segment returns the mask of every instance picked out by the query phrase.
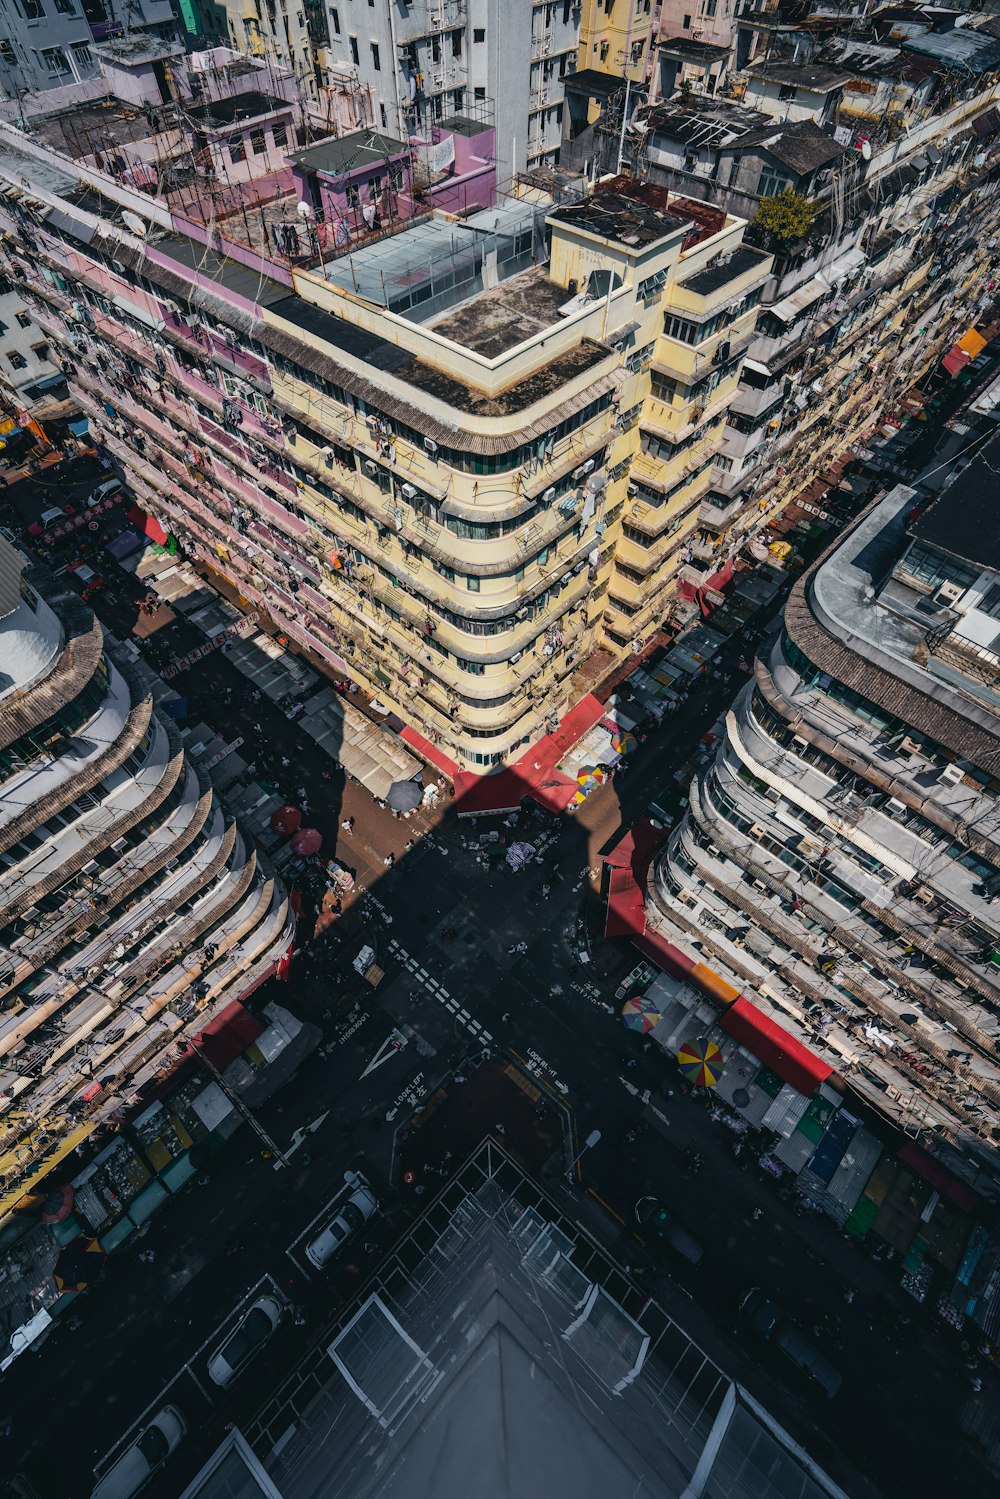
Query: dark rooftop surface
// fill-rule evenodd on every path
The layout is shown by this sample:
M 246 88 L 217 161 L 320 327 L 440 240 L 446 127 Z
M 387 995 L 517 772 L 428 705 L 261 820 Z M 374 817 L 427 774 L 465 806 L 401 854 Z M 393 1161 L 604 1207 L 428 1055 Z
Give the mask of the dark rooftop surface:
M 731 144 L 729 148 L 743 150 L 751 146 L 761 147 L 777 160 L 798 174 L 803 175 L 844 156 L 847 149 L 810 120 L 787 125 L 775 122 L 755 128 Z
M 802 64 L 790 62 L 762 63 L 751 69 L 751 73 L 772 82 L 784 83 L 822 92 L 830 90 L 849 81 L 851 74 L 840 68 L 811 64 Z
M 219 283 L 237 295 L 261 306 L 269 306 L 288 295 L 288 288 L 240 262 L 218 254 L 204 245 L 180 235 L 168 235 L 156 240 L 156 249 L 160 252 L 201 275 Z
M 370 130 L 362 130 L 341 137 L 329 139 L 290 155 L 289 159 L 303 167 L 332 174 L 363 170 L 393 157 L 408 153 L 410 147 L 398 139 Z
M 975 566 L 1000 571 L 1000 526 L 998 522 L 997 471 L 1000 466 L 1000 433 L 997 433 L 971 462 L 955 476 L 943 491 L 909 527 L 910 535 Z
M 292 106 L 286 100 L 258 91 L 249 91 L 229 98 L 218 99 L 188 111 L 193 119 L 205 124 L 218 127 L 235 124 L 280 110 L 289 110 Z
M 510 389 L 494 397 L 469 386 L 417 358 L 409 352 L 311 304 L 283 289 L 285 299 L 267 304 L 276 315 L 374 368 L 390 374 L 463 412 L 484 416 L 503 416 L 517 413 L 609 357 L 608 348 L 588 338 L 553 360 Z
M 456 114 L 437 122 L 437 128 L 444 134 L 449 133 L 466 137 L 473 138 L 485 132 L 492 127 L 468 116 Z
M 590 95 L 595 98 L 608 98 L 625 90 L 625 78 L 593 69 L 582 69 L 565 75 L 563 79 L 564 90 Z M 645 96 L 646 90 L 645 85 L 633 83 L 630 94 L 637 99 Z
M 666 189 L 650 183 L 641 183 L 625 178 L 617 178 L 600 186 L 585 201 L 557 209 L 550 217 L 554 220 L 633 248 L 648 246 L 684 228 L 689 220 L 667 207 L 672 201 Z
M 729 47 L 709 43 L 690 37 L 672 37 L 661 39 L 658 45 L 661 53 L 665 56 L 679 58 L 686 61 L 710 63 L 727 56 L 729 52 Z
M 91 103 L 80 104 L 51 115 L 34 117 L 31 122 L 32 137 L 76 160 L 93 154 L 116 144 L 148 139 L 152 133 L 146 112 L 117 100 L 109 98 Z M 164 128 L 169 128 L 173 119 L 173 106 L 163 106 L 157 112 Z
M 432 324 L 434 333 L 493 358 L 559 322 L 559 308 L 571 298 L 566 289 L 551 282 L 543 265 L 520 273 Z
M 742 244 L 734 252 L 720 258 L 681 284 L 685 289 L 697 295 L 707 295 L 739 277 L 761 267 L 768 258 L 766 254 Z
M 734 142 L 753 129 L 773 122 L 762 112 L 749 109 L 738 103 L 722 100 L 699 100 L 691 105 L 685 106 L 678 97 L 666 104 L 650 107 L 645 116 L 651 130 L 693 147 L 702 146 L 712 148 Z

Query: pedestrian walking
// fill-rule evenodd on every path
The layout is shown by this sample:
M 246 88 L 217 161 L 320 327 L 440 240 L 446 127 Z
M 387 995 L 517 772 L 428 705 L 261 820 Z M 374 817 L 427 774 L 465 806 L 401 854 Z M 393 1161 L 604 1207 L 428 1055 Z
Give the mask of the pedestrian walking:
M 341 821 L 341 829 L 349 836 L 353 835 L 355 820 L 355 816 L 350 816 Z
M 395 855 L 391 851 L 384 857 L 383 862 L 384 866 L 391 867 L 395 864 Z

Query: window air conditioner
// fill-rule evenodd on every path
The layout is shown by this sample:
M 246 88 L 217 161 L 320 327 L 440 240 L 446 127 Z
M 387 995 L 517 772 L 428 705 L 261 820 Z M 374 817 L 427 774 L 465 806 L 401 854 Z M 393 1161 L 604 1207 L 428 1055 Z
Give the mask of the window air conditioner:
M 377 464 L 370 460 L 365 460 L 363 464 L 364 472 L 373 477 L 378 474 L 378 468 Z
M 796 751 L 805 751 L 808 747 L 808 741 L 800 735 L 793 735 L 792 740 L 792 745 Z
M 551 487 L 546 490 L 542 496 L 542 502 L 547 504 L 556 498 L 556 491 L 555 487 Z
M 900 753 L 907 756 L 919 755 L 923 755 L 923 745 L 908 735 L 904 735 L 900 742 L 899 749 Z
M 759 823 L 754 823 L 749 830 L 750 836 L 756 839 L 761 839 L 766 836 L 766 831 Z
M 575 470 L 573 474 L 573 478 L 578 481 L 582 479 L 595 468 L 595 459 L 588 459 Z
M 886 804 L 885 809 L 886 813 L 892 817 L 905 816 L 907 811 L 905 803 L 895 798 L 889 798 Z
M 332 461 L 333 455 L 333 449 L 328 446 L 321 448 L 320 452 L 321 456 L 328 465 Z
M 966 590 L 963 585 L 953 582 L 944 582 L 939 587 L 934 597 L 936 602 L 946 604 L 954 604 L 961 598 Z
M 409 483 L 404 483 L 401 487 L 401 492 L 407 499 L 414 499 L 418 497 L 419 492 L 413 484 Z
M 438 447 L 437 443 L 428 437 L 423 437 L 423 446 L 426 451 L 434 457 L 438 452 Z
M 959 764 L 952 762 L 944 767 L 940 776 L 941 781 L 951 785 L 957 785 L 964 779 L 965 773 Z

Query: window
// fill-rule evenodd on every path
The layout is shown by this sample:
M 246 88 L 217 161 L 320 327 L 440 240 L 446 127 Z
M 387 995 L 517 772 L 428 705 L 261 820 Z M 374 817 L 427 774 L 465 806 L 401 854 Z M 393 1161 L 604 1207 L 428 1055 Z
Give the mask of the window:
M 458 88 L 453 91 L 453 111 L 460 114 L 464 108 L 464 104 L 465 92 L 464 88 Z
M 277 148 L 284 148 L 287 144 L 287 126 L 283 124 L 277 124 L 272 127 L 272 135 L 273 145 Z
M 89 44 L 83 42 L 70 45 L 70 52 L 73 63 L 78 71 L 83 72 L 92 68 L 94 60 Z
M 462 30 L 454 30 L 451 34 L 451 55 L 455 58 L 460 58 L 462 55 Z
M 766 165 L 762 170 L 757 189 L 758 195 L 762 197 L 778 196 L 790 186 L 790 180 L 775 168 Z
M 32 322 L 31 316 L 27 311 L 21 310 L 16 313 L 16 320 L 21 328 L 27 328 L 31 326 Z
M 250 134 L 250 143 L 253 154 L 258 155 L 266 154 L 267 148 L 267 144 L 265 132 L 262 128 L 253 130 Z
M 387 114 L 385 104 L 380 101 L 380 113 L 381 125 L 383 129 L 387 129 Z
M 481 44 L 485 42 L 486 38 L 486 33 L 485 28 L 474 28 L 473 33 L 473 40 L 474 44 Z
M 797 91 L 795 84 L 779 84 L 779 100 L 784 101 L 794 101 L 796 97 Z
M 21 8 L 23 9 L 25 16 L 29 21 L 42 19 L 44 16 L 44 7 L 40 0 L 21 0 Z M 46 56 L 43 50 L 42 57 Z
M 230 158 L 233 163 L 243 162 L 246 158 L 245 143 L 244 136 L 238 135 L 229 138 L 228 147 Z
M 431 54 L 432 52 L 432 62 L 437 65 L 441 60 L 441 48 L 440 37 L 436 35 L 432 37 Z
M 474 87 L 474 98 L 481 101 L 486 99 L 486 91 L 485 87 L 479 86 Z
M 380 49 L 377 43 L 373 42 L 370 44 L 371 50 L 373 67 L 375 71 L 381 71 L 380 56 Z
M 351 208 L 356 209 L 360 208 L 360 192 L 357 185 L 348 185 L 346 192 L 346 197 L 347 205 Z
M 469 575 L 466 579 L 466 586 L 468 591 L 478 593 L 480 590 L 480 578 Z
M 58 13 L 73 15 L 75 11 L 74 0 L 55 0 L 55 8 Z
M 17 57 L 11 42 L 7 39 L 0 39 L 0 59 L 6 63 L 16 65 L 17 61 Z
M 352 60 L 355 66 L 360 65 L 360 56 L 357 38 L 353 36 L 349 38 L 349 43 Z
M 341 26 L 338 11 L 336 7 L 330 7 L 329 12 L 333 25 L 334 34 L 338 36 L 341 34 Z
M 69 71 L 67 62 L 62 48 L 58 47 L 43 48 L 40 55 L 47 72 L 50 76 L 58 76 Z
M 13 351 L 7 355 L 8 361 L 13 369 L 18 370 L 26 368 L 27 362 L 23 355 L 18 351 Z
M 1000 618 L 1000 584 L 992 584 L 975 605 L 976 609 L 994 618 Z
M 688 31 L 691 27 L 692 18 L 690 14 L 684 14 L 682 21 L 682 28 Z

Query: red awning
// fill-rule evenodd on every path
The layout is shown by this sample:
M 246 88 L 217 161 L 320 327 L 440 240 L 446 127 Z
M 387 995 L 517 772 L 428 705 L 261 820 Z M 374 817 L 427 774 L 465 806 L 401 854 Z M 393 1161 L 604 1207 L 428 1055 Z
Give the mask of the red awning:
M 816 1056 L 742 995 L 720 1016 L 719 1023 L 724 1030 L 756 1056 L 782 1080 L 804 1095 L 812 1094 L 833 1070 L 826 1062 Z
M 942 360 L 942 366 L 949 376 L 954 377 L 970 362 L 970 356 L 956 344 Z
M 647 930 L 643 935 L 635 937 L 633 944 L 637 950 L 652 961 L 663 971 L 676 979 L 684 979 L 689 976 L 695 965 L 682 951 L 654 930 Z
M 133 505 L 128 514 L 129 523 L 157 545 L 166 545 L 168 539 L 168 534 L 156 519 L 145 512 L 137 505 Z
M 631 869 L 612 869 L 608 894 L 605 935 L 611 937 L 643 934 L 646 923 L 644 892 L 636 881 Z
M 926 1180 L 945 1198 L 964 1210 L 971 1211 L 977 1207 L 980 1201 L 978 1194 L 970 1187 L 951 1173 L 944 1165 L 915 1143 L 908 1143 L 898 1151 L 898 1158 Z
M 194 1039 L 194 1046 L 203 1053 L 210 1064 L 221 1071 L 263 1033 L 265 1026 L 238 1002 L 234 1001 L 218 1015 L 214 1017 Z

